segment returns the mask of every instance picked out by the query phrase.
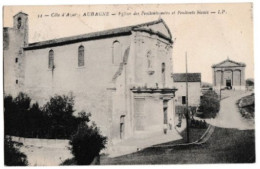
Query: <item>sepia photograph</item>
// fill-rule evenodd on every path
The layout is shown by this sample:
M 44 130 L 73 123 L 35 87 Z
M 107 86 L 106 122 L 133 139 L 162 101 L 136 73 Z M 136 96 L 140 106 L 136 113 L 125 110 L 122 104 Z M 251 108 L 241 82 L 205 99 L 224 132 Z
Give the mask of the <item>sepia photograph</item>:
M 253 13 L 254 3 L 246 3 L 148 4 L 134 4 L 64 5 L 43 5 L 31 6 L 3 5 L 3 112 L 4 166 L 62 166 L 95 165 L 207 164 L 256 163 L 255 134 L 255 95 Z

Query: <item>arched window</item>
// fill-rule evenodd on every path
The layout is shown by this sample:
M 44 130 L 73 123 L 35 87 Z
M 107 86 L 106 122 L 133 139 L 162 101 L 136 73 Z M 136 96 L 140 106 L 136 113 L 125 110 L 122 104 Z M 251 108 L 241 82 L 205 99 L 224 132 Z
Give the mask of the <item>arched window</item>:
M 55 51 L 51 50 L 49 52 L 49 61 L 48 65 L 49 69 L 55 68 L 54 67 L 54 52 Z
M 17 29 L 20 29 L 22 24 L 22 19 L 19 17 L 17 20 Z
M 112 63 L 116 65 L 119 65 L 122 61 L 121 53 L 121 49 L 120 42 L 119 41 L 115 41 L 114 40 L 113 45 L 112 49 L 113 47 L 112 59 Z
M 164 88 L 165 85 L 165 63 L 162 63 L 162 71 L 161 69 L 162 77 L 162 82 Z
M 79 67 L 84 66 L 84 46 L 79 46 L 78 51 L 78 65 Z

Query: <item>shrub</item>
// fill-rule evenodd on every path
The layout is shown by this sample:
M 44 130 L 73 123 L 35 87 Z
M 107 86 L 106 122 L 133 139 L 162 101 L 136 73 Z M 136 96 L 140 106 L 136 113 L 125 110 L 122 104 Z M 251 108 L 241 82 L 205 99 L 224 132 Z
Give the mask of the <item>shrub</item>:
M 20 93 L 16 98 L 9 96 L 4 97 L 4 117 L 5 131 L 5 135 L 10 135 L 22 137 L 33 138 L 43 138 L 64 139 L 68 139 L 77 131 L 79 124 L 86 122 L 90 122 L 85 112 L 80 112 L 78 118 L 72 114 L 76 111 L 73 109 L 74 105 L 74 96 L 66 96 L 64 95 L 51 97 L 49 101 L 42 107 L 39 106 L 37 102 L 31 105 L 31 100 L 25 93 Z
M 254 79 L 246 79 L 246 86 L 254 86 Z
M 213 91 L 207 91 L 203 96 L 200 102 L 200 106 L 199 108 L 200 112 L 203 112 L 199 116 L 203 118 L 215 118 L 218 112 L 219 112 L 220 106 L 220 101 L 219 101 L 217 93 Z
M 193 128 L 204 129 L 208 127 L 208 125 L 205 120 L 201 121 L 203 120 L 196 120 L 192 118 L 190 122 L 190 127 Z
M 23 144 L 12 141 L 11 137 L 7 137 L 7 135 L 4 139 L 4 161 L 5 165 L 10 166 L 27 166 L 28 164 L 27 158 L 25 154 L 20 152 L 19 149 L 22 145 Z
M 71 138 L 70 143 L 71 147 L 71 151 L 74 156 L 77 165 L 87 165 L 91 164 L 91 163 L 95 157 L 99 155 L 100 151 L 105 148 L 105 145 L 107 141 L 107 138 L 101 135 L 99 130 L 95 124 L 90 125 L 89 127 L 86 123 L 80 125 L 76 134 Z

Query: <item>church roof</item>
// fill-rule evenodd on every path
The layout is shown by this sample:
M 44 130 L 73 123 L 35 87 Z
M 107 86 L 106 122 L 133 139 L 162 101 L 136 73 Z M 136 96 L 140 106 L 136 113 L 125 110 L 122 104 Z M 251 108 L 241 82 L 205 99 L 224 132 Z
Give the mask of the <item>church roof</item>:
M 25 50 L 36 49 L 47 47 L 57 46 L 61 45 L 74 43 L 88 40 L 104 38 L 110 37 L 112 36 L 127 35 L 131 34 L 131 31 L 141 31 L 148 32 L 152 34 L 155 34 L 162 38 L 168 40 L 171 44 L 172 42 L 172 36 L 169 29 L 165 23 L 162 19 L 158 19 L 158 20 L 141 24 L 123 27 L 96 32 L 67 37 L 55 39 L 44 41 L 34 43 L 30 43 L 27 47 L 24 48 Z M 162 34 L 161 32 L 155 31 L 146 27 L 157 24 L 160 23 L 164 25 L 168 32 L 169 36 Z
M 186 82 L 186 77 L 188 77 L 187 81 L 190 82 L 201 82 L 201 73 L 187 73 L 188 76 L 186 76 L 186 73 L 176 73 L 172 75 L 174 83 L 175 82 Z
M 240 62 L 236 62 L 232 60 L 231 61 L 228 57 L 227 59 L 217 64 L 212 65 L 212 68 L 216 68 L 229 67 L 245 67 L 246 65 L 244 63 Z

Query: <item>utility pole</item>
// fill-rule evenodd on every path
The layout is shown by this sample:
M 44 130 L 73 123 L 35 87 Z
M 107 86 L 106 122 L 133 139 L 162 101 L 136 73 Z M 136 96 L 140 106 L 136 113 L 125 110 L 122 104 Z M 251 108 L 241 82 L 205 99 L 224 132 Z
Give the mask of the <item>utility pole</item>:
M 191 142 L 190 141 L 189 136 L 189 117 L 188 102 L 188 73 L 187 58 L 187 51 L 185 54 L 186 61 L 185 59 L 186 63 L 186 124 L 187 138 L 187 143 Z

